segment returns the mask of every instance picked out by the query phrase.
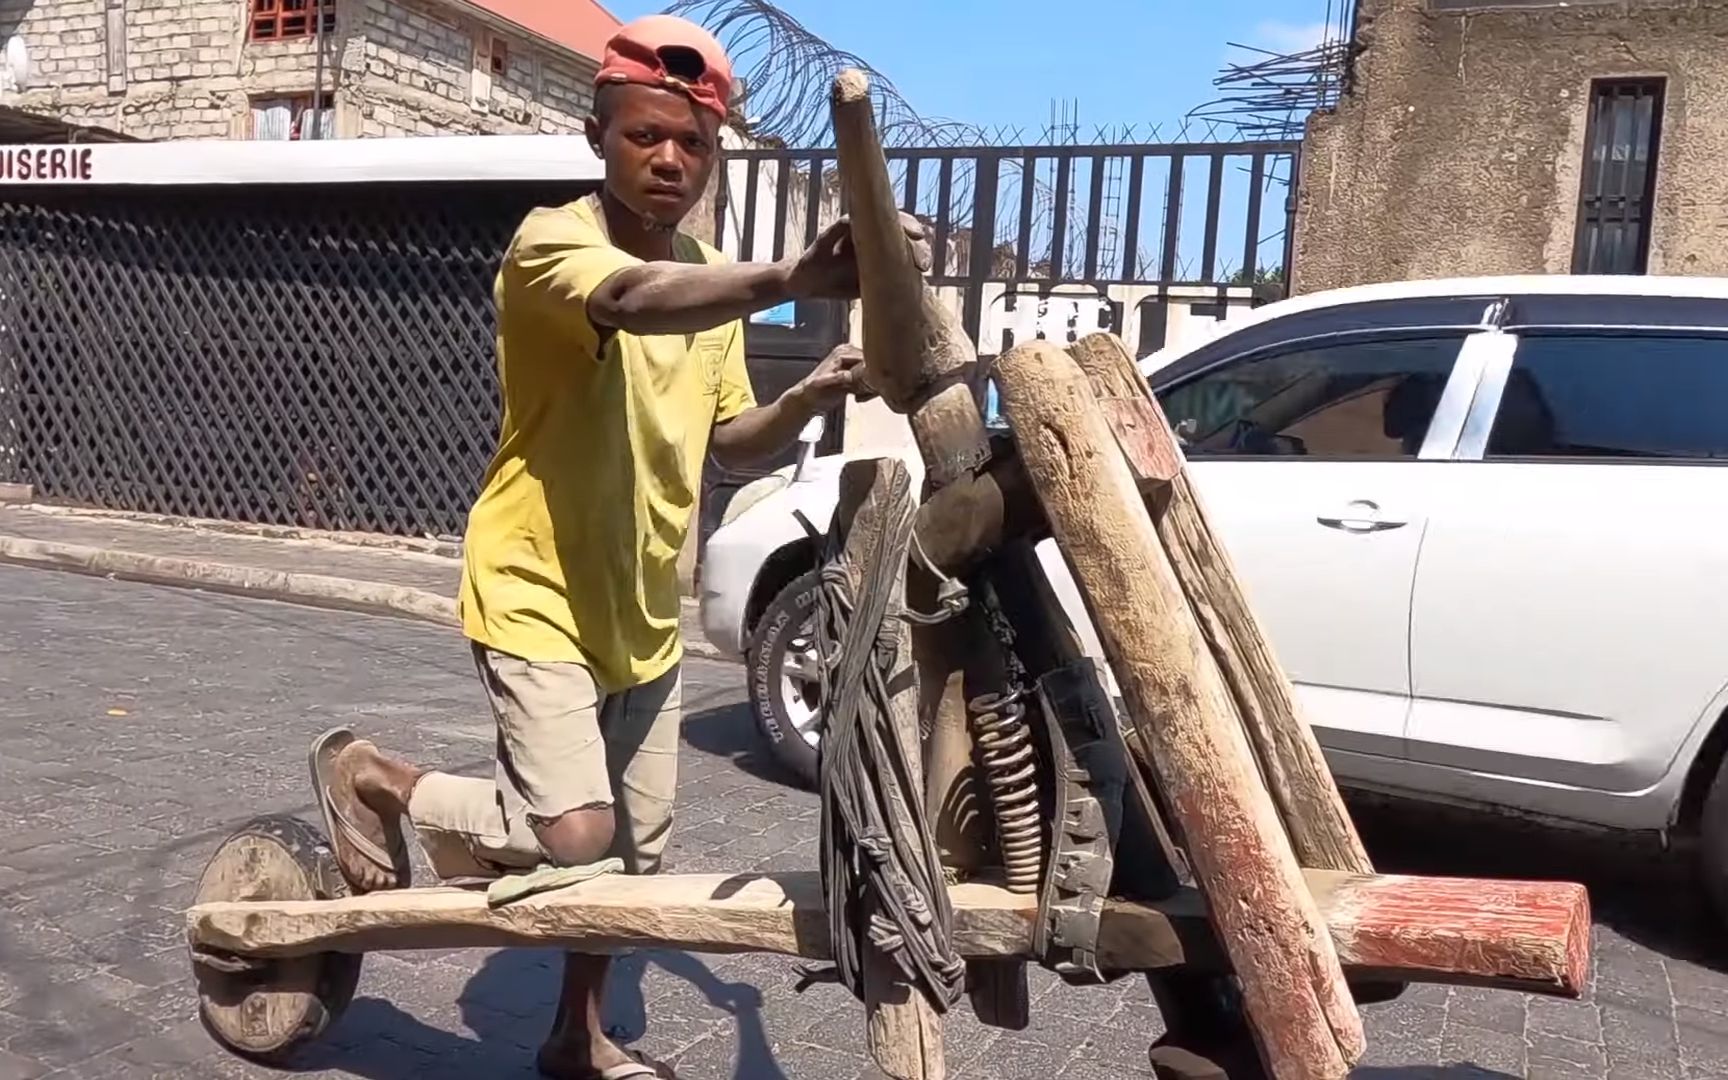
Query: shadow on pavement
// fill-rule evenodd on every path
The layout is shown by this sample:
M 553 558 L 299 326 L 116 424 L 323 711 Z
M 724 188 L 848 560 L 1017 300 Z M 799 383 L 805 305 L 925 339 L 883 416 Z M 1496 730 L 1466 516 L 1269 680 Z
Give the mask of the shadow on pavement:
M 768 748 L 766 739 L 757 728 L 749 704 L 743 701 L 704 709 L 697 708 L 687 712 L 682 732 L 685 742 L 699 751 L 727 760 L 752 777 L 784 786 L 797 786 L 796 778 L 774 758 Z
M 358 997 L 328 1039 L 310 1048 L 291 1063 L 292 1072 L 340 1071 L 371 1080 L 407 1080 L 428 1076 L 537 1077 L 533 1056 L 550 1028 L 558 996 L 561 961 L 558 954 L 540 950 L 505 950 L 491 954 L 463 987 L 455 1004 L 470 1036 L 429 1025 L 380 997 Z M 761 1014 L 762 997 L 756 987 L 719 978 L 702 960 L 688 953 L 656 950 L 621 957 L 614 967 L 604 1011 L 608 1033 L 620 1046 L 631 1047 L 653 1031 L 642 984 L 650 964 L 687 982 L 702 994 L 709 1006 L 728 1014 L 732 1023 L 716 1032 L 733 1041 L 731 1080 L 789 1080 L 774 1058 Z M 651 1051 L 656 1058 L 669 1055 L 673 1049 L 662 1044 Z M 688 1016 L 671 1022 L 688 1025 Z
M 760 990 L 746 983 L 724 981 L 693 954 L 674 951 L 654 951 L 631 959 L 644 960 L 687 982 L 702 993 L 710 1006 L 731 1015 L 735 1048 L 731 1077 L 735 1080 L 789 1080 L 774 1058 L 761 1014 L 763 1000 Z M 616 1038 L 633 1040 L 642 1036 L 648 1023 L 641 993 L 641 977 L 646 971 L 638 967 L 633 977 L 616 979 L 608 997 L 607 1022 L 621 1029 Z M 638 1012 L 628 1014 L 622 1011 L 621 997 L 627 997 Z M 635 1027 L 624 1028 L 621 1022 L 628 1016 L 637 1022 Z
M 1718 946 L 1722 933 L 1688 860 L 1677 854 L 1660 852 L 1651 841 L 1591 831 L 1568 829 L 1499 815 L 1351 793 L 1346 796 L 1353 816 L 1378 870 L 1391 873 L 1414 873 L 1535 880 L 1566 880 L 1584 884 L 1589 891 L 1594 921 L 1664 956 L 1720 971 L 1728 971 L 1728 950 Z

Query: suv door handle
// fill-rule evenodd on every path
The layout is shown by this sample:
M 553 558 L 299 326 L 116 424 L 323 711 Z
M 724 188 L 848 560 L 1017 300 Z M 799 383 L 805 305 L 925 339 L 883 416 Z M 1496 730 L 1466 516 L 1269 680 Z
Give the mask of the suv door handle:
M 1381 507 L 1371 500 L 1354 500 L 1332 515 L 1319 515 L 1316 520 L 1324 526 L 1348 532 L 1363 534 L 1398 528 L 1407 525 L 1408 521 L 1388 519 L 1382 516 Z

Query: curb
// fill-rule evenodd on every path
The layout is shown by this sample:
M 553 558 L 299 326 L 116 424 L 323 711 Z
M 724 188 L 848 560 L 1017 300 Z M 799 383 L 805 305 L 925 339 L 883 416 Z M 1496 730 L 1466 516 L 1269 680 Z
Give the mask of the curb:
M 254 539 L 361 548 L 458 560 L 462 558 L 462 544 L 459 538 L 440 539 L 431 537 L 316 529 L 189 517 L 166 514 L 53 504 L 23 499 L 18 507 L 41 515 L 87 521 L 108 521 L 182 531 L 203 532 Z M 4 485 L 0 485 L 0 496 L 4 495 Z
M 456 601 L 423 589 L 323 575 L 256 568 L 0 535 L 0 564 L 198 590 L 319 608 L 393 617 L 451 627 L 460 627 Z M 686 654 L 716 661 L 729 659 L 705 641 L 685 641 Z

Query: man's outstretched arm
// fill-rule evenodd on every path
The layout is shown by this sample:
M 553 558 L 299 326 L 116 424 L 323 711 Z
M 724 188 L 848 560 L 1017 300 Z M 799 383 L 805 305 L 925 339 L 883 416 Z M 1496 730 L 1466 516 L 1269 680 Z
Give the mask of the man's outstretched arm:
M 698 333 L 798 297 L 789 263 L 695 265 L 672 262 L 647 262 L 621 270 L 608 277 L 587 300 L 587 313 L 592 324 L 638 335 Z
M 586 300 L 587 313 L 592 323 L 634 334 L 698 333 L 793 299 L 855 299 L 859 291 L 849 223 L 844 218 L 826 229 L 800 257 L 770 264 L 695 265 L 673 262 L 650 262 L 631 266 L 610 275 Z M 902 223 L 911 242 L 918 248 L 920 266 L 930 265 L 923 227 L 914 217 L 902 214 Z

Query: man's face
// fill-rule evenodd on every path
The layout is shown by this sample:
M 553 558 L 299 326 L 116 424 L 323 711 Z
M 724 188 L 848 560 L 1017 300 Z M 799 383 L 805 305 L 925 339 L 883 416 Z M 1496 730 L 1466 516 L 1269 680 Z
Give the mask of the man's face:
M 620 84 L 604 88 L 605 100 L 588 122 L 588 139 L 605 162 L 606 184 L 611 193 L 637 215 L 670 229 L 680 223 L 706 188 L 718 148 L 719 117 L 679 92 L 637 84 Z

